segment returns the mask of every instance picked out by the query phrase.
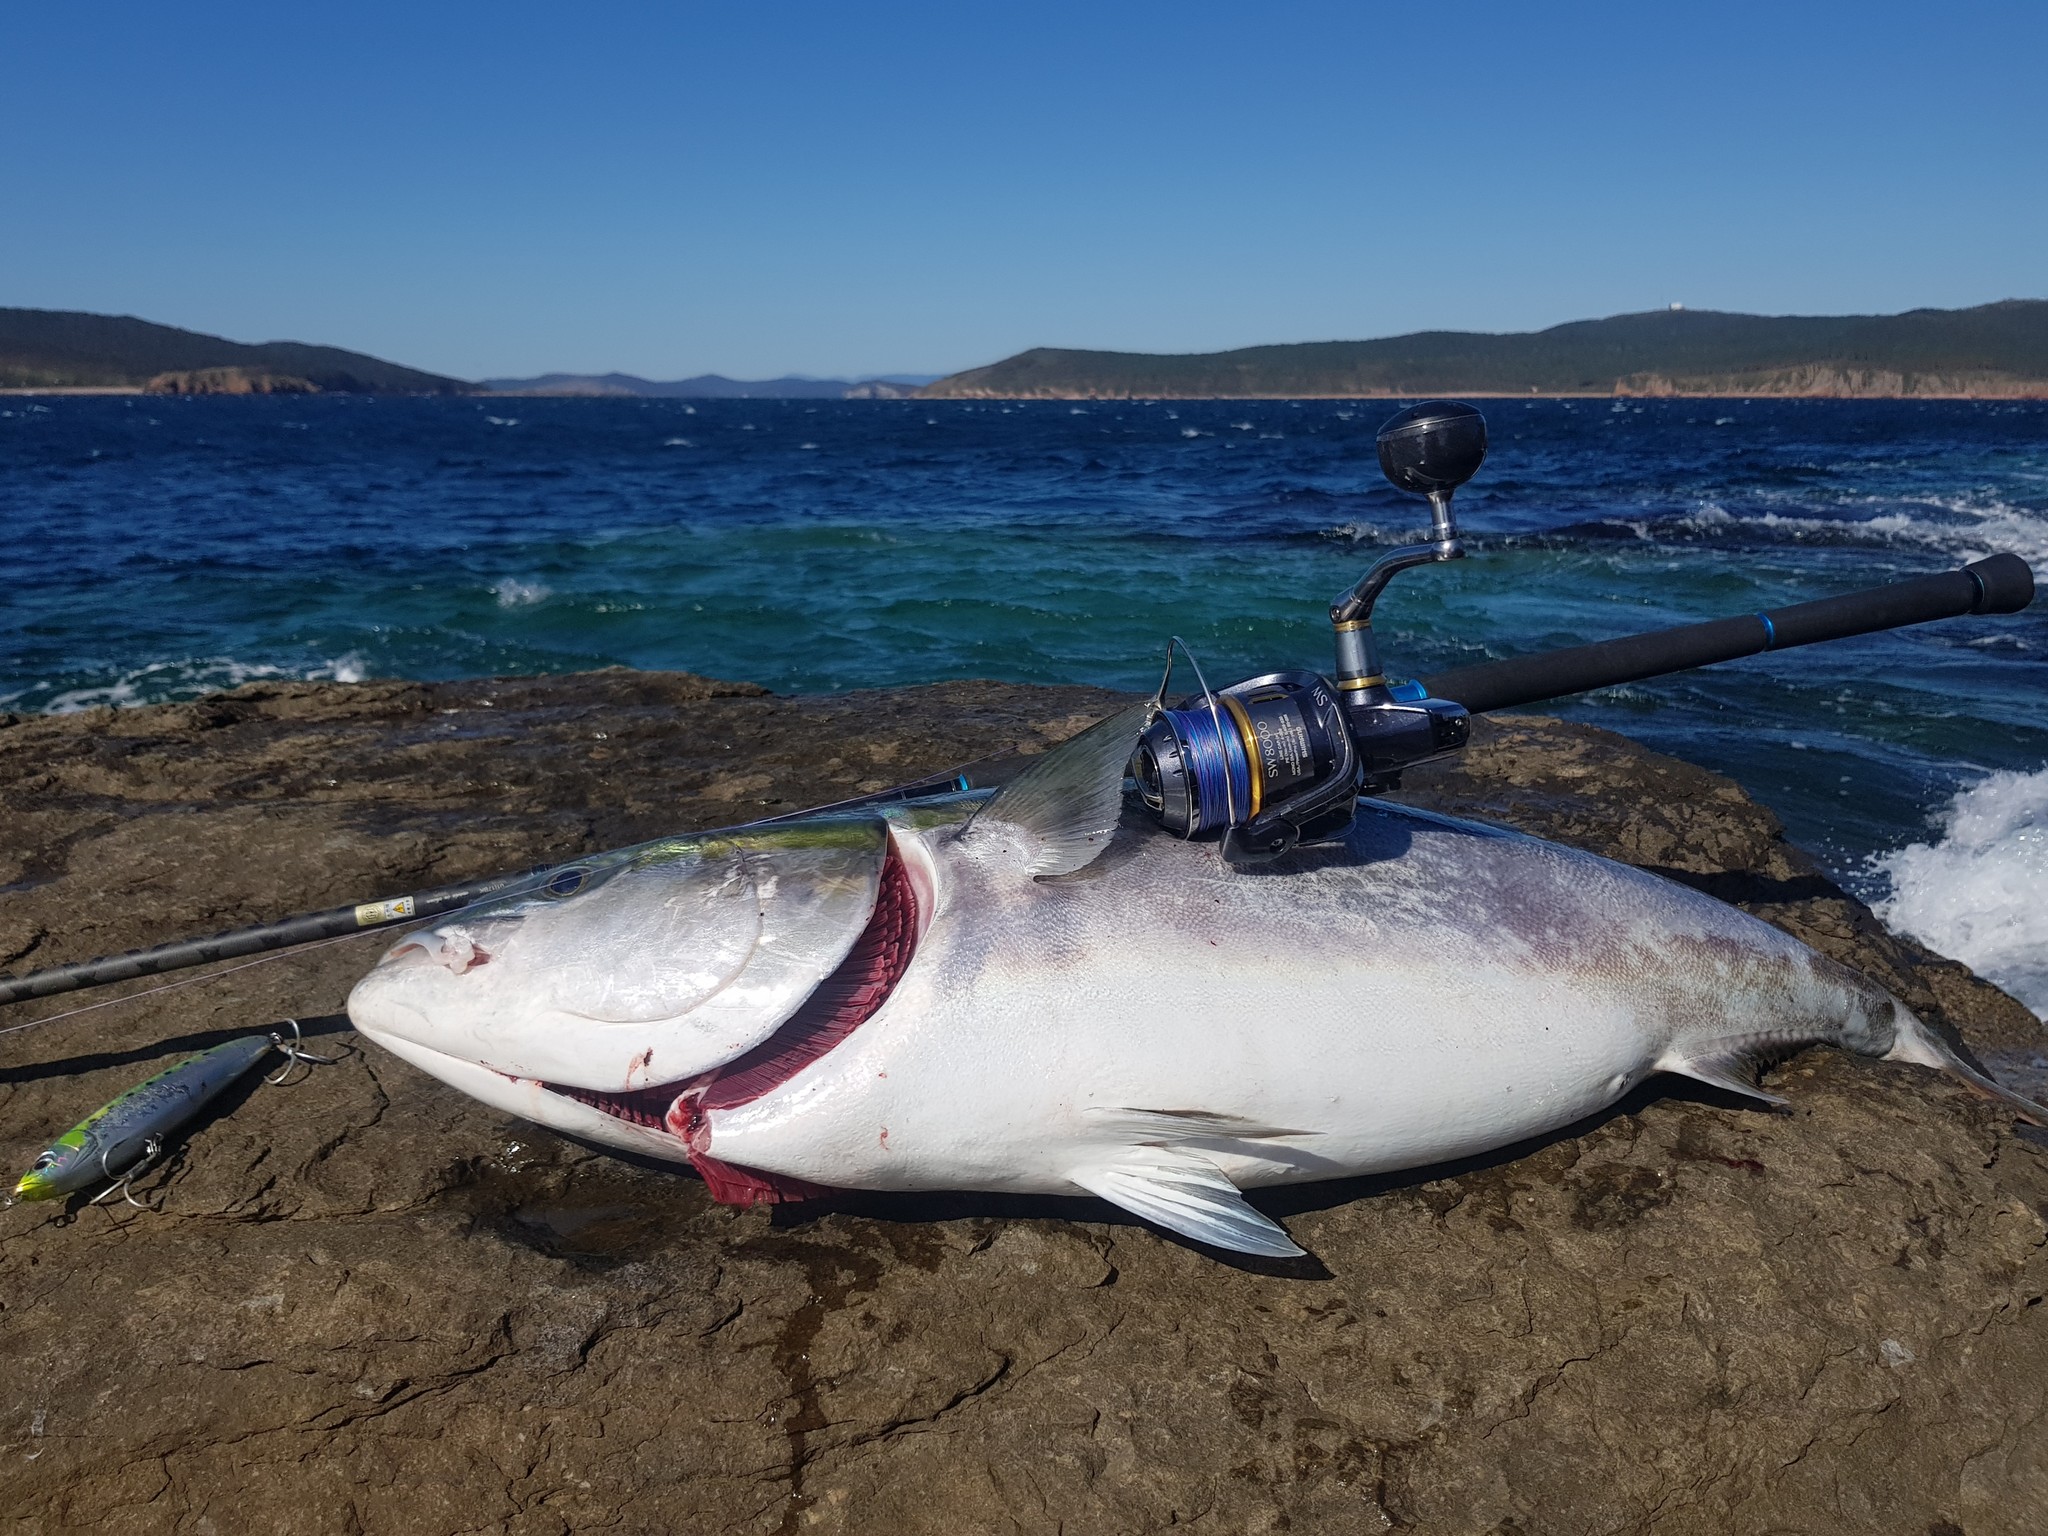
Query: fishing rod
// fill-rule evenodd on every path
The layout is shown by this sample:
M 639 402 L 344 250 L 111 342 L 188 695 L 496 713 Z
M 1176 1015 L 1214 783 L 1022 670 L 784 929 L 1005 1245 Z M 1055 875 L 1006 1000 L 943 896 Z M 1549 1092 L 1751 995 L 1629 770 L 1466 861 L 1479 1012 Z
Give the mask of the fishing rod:
M 255 954 L 299 948 L 456 912 L 491 897 L 512 894 L 522 888 L 540 889 L 559 865 L 544 865 L 526 871 L 455 884 L 426 891 L 295 915 L 262 924 L 33 971 L 19 976 L 0 973 L 0 1005 L 77 991 Z M 1008 757 L 988 759 L 947 774 L 825 806 L 745 824 L 754 827 L 797 818 L 990 786 L 1006 777 L 999 767 Z M 741 830 L 732 826 L 699 835 Z
M 1467 743 L 1470 715 L 1528 705 L 1752 655 L 1955 617 L 2020 612 L 2035 595 L 2032 569 L 2014 554 L 1998 554 L 1954 570 L 1795 605 L 1460 668 L 1406 683 L 1387 680 L 1371 632 L 1372 607 L 1393 576 L 1412 567 L 1464 557 L 1452 509 L 1452 494 L 1477 471 L 1487 449 L 1483 417 L 1469 405 L 1428 401 L 1398 414 L 1381 429 L 1377 444 L 1382 469 L 1398 488 L 1429 498 L 1433 522 L 1427 541 L 1387 552 L 1330 609 L 1338 663 L 1334 679 L 1307 670 L 1272 673 L 1165 705 L 1165 688 L 1131 763 L 1142 800 L 1165 829 L 1186 837 L 1222 831 L 1224 856 L 1239 865 L 1260 862 L 1348 826 L 1358 795 L 1394 788 L 1407 768 L 1453 755 Z M 0 1006 L 442 916 L 547 876 L 545 868 L 295 916 L 251 927 L 12 976 L 0 975 Z M 896 788 L 747 826 L 1002 785 L 1033 760 L 1007 753 Z

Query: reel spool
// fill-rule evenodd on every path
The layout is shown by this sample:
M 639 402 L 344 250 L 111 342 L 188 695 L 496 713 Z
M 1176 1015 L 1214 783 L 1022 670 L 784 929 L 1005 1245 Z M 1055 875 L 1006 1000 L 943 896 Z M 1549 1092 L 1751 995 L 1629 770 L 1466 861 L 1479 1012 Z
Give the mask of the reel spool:
M 1277 856 L 1335 813 L 1333 828 L 1348 823 L 1357 784 L 1356 750 L 1335 690 L 1319 673 L 1292 671 L 1269 674 L 1182 700 L 1178 707 L 1160 707 L 1142 735 L 1131 764 L 1141 799 L 1164 828 L 1186 838 L 1223 830 L 1226 857 L 1237 861 Z
M 1452 493 L 1475 473 L 1487 450 L 1484 420 L 1470 405 L 1427 401 L 1402 411 L 1383 425 L 1376 439 L 1381 468 L 1399 489 L 1428 497 L 1433 517 L 1429 542 L 1388 551 L 1332 607 L 1338 681 L 1307 671 L 1274 672 L 1214 692 L 1194 664 L 1203 692 L 1166 706 L 1175 648 L 1188 652 L 1177 636 L 1169 645 L 1167 669 L 1130 767 L 1144 805 L 1165 829 L 1185 838 L 1222 832 L 1224 857 L 1236 865 L 1274 859 L 1301 841 L 1334 836 L 1349 825 L 1361 789 L 1394 787 L 1406 766 L 1455 753 L 1466 743 L 1469 726 L 1465 708 L 1411 683 L 1390 684 L 1381 671 L 1370 625 L 1372 607 L 1392 576 L 1411 566 L 1463 557 L 1451 508 Z

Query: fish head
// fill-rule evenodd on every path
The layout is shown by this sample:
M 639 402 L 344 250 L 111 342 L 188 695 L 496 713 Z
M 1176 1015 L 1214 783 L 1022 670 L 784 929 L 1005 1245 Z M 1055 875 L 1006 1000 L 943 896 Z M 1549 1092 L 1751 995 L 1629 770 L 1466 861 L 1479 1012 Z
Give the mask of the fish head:
M 510 1078 L 614 1095 L 682 1082 L 737 1059 L 767 1039 L 847 956 L 873 913 L 889 847 L 888 825 L 874 816 L 819 818 L 653 842 L 545 871 L 516 889 L 404 935 L 352 991 L 347 1010 L 355 1026 L 432 1071 L 443 1060 Z M 465 1069 L 463 1086 L 473 1092 L 474 1071 Z

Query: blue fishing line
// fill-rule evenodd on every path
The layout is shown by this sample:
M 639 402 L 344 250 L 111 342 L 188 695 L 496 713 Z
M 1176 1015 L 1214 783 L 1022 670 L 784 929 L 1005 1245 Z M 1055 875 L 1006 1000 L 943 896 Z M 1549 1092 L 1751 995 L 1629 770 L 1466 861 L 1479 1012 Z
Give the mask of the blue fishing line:
M 1248 815 L 1250 807 L 1250 764 L 1242 741 L 1229 716 L 1224 716 L 1228 727 L 1219 734 L 1216 722 L 1206 707 L 1165 711 L 1183 747 L 1187 767 L 1196 792 L 1199 820 L 1191 832 L 1227 824 L 1232 801 L 1242 817 Z

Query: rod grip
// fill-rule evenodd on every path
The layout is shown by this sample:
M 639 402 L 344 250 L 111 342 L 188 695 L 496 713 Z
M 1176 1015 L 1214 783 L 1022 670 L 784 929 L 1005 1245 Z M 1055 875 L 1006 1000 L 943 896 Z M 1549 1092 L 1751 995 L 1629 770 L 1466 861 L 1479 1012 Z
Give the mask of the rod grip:
M 1458 669 L 1422 679 L 1430 695 L 1454 700 L 1476 713 L 1534 703 L 1750 655 L 1967 614 L 2019 612 L 2034 596 L 2033 575 L 2026 562 L 2011 554 L 1998 554 L 1956 570 L 1755 614 L 1731 617 Z

